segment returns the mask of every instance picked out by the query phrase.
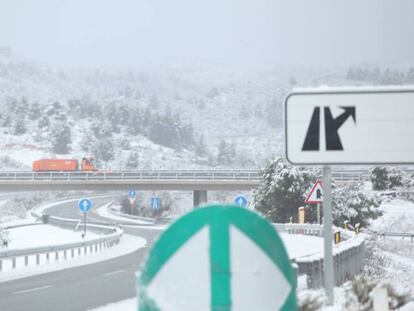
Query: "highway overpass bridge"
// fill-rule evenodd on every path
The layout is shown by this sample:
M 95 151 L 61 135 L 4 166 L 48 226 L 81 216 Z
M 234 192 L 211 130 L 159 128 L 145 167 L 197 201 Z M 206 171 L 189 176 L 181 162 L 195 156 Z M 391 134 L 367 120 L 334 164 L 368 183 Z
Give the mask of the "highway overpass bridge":
M 135 189 L 143 191 L 172 190 L 193 191 L 194 207 L 207 200 L 207 191 L 250 191 L 259 185 L 261 178 L 258 170 L 145 170 L 101 172 L 34 172 L 28 171 L 0 172 L 0 191 L 14 192 L 19 191 L 43 191 L 74 190 L 111 191 Z M 357 171 L 334 171 L 333 175 L 336 179 L 345 181 L 362 179 L 366 177 L 367 172 Z

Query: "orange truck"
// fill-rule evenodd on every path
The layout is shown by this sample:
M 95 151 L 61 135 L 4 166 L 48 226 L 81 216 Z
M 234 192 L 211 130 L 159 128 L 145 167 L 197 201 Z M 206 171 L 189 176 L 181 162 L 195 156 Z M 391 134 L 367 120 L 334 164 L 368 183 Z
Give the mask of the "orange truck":
M 83 171 L 81 172 L 97 171 L 93 158 L 82 158 L 81 162 L 76 159 L 41 159 L 33 162 L 32 168 L 34 172 L 50 172 L 55 171 L 59 172 L 64 171 L 62 172 Z

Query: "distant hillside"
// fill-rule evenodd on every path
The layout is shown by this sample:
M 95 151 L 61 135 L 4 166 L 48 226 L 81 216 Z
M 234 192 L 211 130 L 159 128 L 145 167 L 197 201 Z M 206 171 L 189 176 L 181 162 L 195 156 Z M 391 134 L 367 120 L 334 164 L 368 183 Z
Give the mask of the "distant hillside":
M 0 134 L 2 138 L 0 145 L 0 163 L 4 163 L 3 168 L 10 166 L 20 167 L 29 166 L 32 160 L 41 157 L 80 157 L 86 154 L 95 156 L 103 167 L 128 168 L 259 167 L 269 158 L 281 153 L 283 149 L 283 99 L 292 86 L 299 84 L 308 85 L 314 83 L 316 74 L 310 70 L 261 68 L 253 70 L 224 69 L 217 65 L 208 66 L 196 65 L 164 66 L 115 71 L 99 69 L 95 70 L 70 71 L 32 63 L 18 59 L 11 54 L 0 51 Z M 341 81 L 346 70 L 329 74 L 329 79 Z

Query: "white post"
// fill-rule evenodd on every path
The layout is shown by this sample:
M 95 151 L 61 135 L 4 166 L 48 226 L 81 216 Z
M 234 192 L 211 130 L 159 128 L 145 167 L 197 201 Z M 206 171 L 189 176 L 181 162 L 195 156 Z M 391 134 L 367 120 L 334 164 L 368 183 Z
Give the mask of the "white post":
M 324 218 L 323 222 L 324 234 L 324 280 L 325 290 L 328 301 L 328 305 L 333 305 L 334 299 L 334 277 L 333 256 L 333 252 L 332 221 L 332 208 L 331 185 L 331 168 L 328 166 L 323 166 L 323 176 L 322 181 L 324 194 L 323 199 L 323 208 Z
M 381 285 L 377 285 L 371 292 L 369 295 L 372 298 L 373 302 L 373 310 L 376 311 L 389 311 L 388 302 L 388 296 L 387 289 L 385 286 Z

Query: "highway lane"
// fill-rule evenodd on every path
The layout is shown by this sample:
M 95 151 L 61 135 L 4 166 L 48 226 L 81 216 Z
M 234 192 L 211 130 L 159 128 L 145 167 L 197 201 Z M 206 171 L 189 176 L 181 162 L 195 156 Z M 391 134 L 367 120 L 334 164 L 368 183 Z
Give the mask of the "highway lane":
M 135 274 L 140 268 L 149 249 L 160 232 L 160 230 L 149 229 L 136 227 L 132 228 L 128 227 L 124 230 L 130 234 L 137 235 L 147 239 L 147 246 L 133 253 L 114 259 L 98 263 L 16 280 L 0 283 L 0 310 L 44 310 L 83 311 L 109 303 L 135 297 L 136 283 Z M 78 209 L 73 201 L 50 209 L 46 212 L 55 216 L 73 218 L 79 218 Z M 99 206 L 111 199 L 94 199 L 94 207 Z M 102 221 L 104 218 L 92 213 L 88 216 L 92 220 Z

